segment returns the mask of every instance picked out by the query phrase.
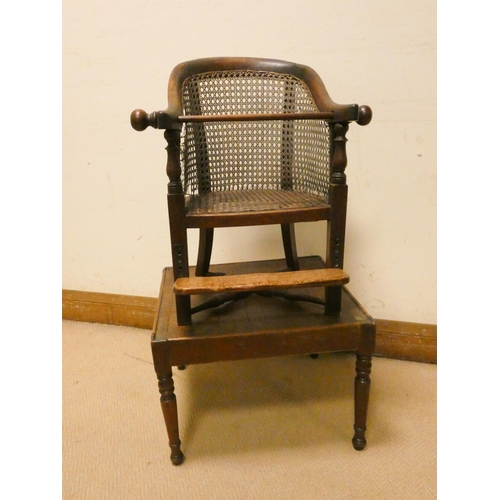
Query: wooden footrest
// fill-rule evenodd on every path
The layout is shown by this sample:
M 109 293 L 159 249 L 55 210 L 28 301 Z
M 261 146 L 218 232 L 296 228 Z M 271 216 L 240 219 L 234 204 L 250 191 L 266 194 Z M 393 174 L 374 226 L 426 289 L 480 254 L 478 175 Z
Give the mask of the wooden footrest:
M 270 289 L 278 289 L 297 288 L 313 286 L 339 286 L 348 283 L 350 278 L 343 270 L 336 268 L 327 268 L 325 269 L 305 270 L 301 271 L 266 273 L 259 273 L 223 276 L 196 277 L 178 278 L 174 285 L 174 293 L 178 295 L 192 295 L 208 293 L 233 292 L 243 292 L 260 291 Z

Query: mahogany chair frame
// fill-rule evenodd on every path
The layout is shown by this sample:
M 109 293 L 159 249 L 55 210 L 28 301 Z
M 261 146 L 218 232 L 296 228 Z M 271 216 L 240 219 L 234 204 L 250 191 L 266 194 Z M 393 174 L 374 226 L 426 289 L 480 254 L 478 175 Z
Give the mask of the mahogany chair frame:
M 172 377 L 172 366 L 253 357 L 344 350 L 352 350 L 357 353 L 355 393 L 355 436 L 352 441 L 356 449 L 364 449 L 371 360 L 375 338 L 375 323 L 343 286 L 348 280 L 346 273 L 333 276 L 329 269 L 343 271 L 347 198 L 346 167 L 346 137 L 351 121 L 365 126 L 371 121 L 372 113 L 368 106 L 337 104 L 330 98 L 322 81 L 316 72 L 307 66 L 279 60 L 254 58 L 208 58 L 190 61 L 176 65 L 168 82 L 168 109 L 147 114 L 144 110 L 135 110 L 131 116 L 131 124 L 138 132 L 150 127 L 165 130 L 164 135 L 167 142 L 168 207 L 172 257 L 172 268 L 164 272 L 159 307 L 152 340 L 153 355 L 160 386 L 161 398 L 174 464 L 182 463 L 184 456 L 180 449 L 176 405 Z M 298 120 L 322 121 L 327 124 L 329 132 L 329 172 L 327 201 L 316 206 L 218 213 L 189 213 L 181 163 L 181 129 L 187 124 L 279 121 L 283 124 Z M 204 312 L 200 320 L 193 321 L 192 314 L 204 307 L 192 307 L 192 293 L 204 294 L 225 285 L 221 281 L 211 290 L 212 283 L 205 280 L 201 290 L 192 292 L 190 273 L 203 277 L 215 276 L 209 270 L 215 228 L 276 224 L 281 226 L 286 266 L 289 271 L 298 271 L 301 266 L 296 247 L 294 223 L 325 220 L 327 224 L 326 262 L 316 263 L 304 273 L 304 282 L 296 286 L 311 287 L 324 286 L 324 296 L 316 299 L 324 304 L 325 319 L 319 321 L 314 313 L 307 327 L 311 336 L 307 341 L 289 324 L 288 330 L 260 331 L 254 327 L 241 327 L 248 338 L 259 342 L 260 335 L 286 335 L 289 348 L 278 348 L 279 342 L 260 348 L 250 347 L 251 340 L 245 349 L 239 350 L 236 340 L 228 331 L 225 343 L 214 338 L 209 357 L 200 356 L 200 348 L 194 345 L 195 340 L 207 348 L 210 335 L 202 321 L 210 322 L 210 312 Z M 182 91 L 186 81 L 196 75 L 223 71 L 245 71 L 289 75 L 303 83 L 311 94 L 315 107 L 314 111 L 298 112 L 285 108 L 284 112 L 258 113 L 186 114 Z M 200 235 L 197 264 L 195 270 L 188 264 L 187 231 L 190 227 L 199 229 Z M 347 300 L 351 309 L 345 314 L 342 310 L 342 300 Z M 322 340 L 326 330 L 333 340 L 326 342 Z M 176 286 L 175 301 L 171 304 L 170 295 Z M 186 345 L 177 353 L 175 345 Z M 240 328 L 236 319 L 232 324 L 236 329 Z M 322 274 L 320 278 L 313 277 L 313 272 Z M 300 347 L 291 347 L 294 340 Z M 244 271 L 254 272 L 251 266 Z

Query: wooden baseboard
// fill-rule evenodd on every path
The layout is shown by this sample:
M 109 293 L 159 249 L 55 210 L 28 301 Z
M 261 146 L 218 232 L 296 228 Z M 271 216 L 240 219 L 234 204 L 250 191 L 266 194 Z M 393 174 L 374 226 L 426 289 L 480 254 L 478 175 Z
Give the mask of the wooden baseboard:
M 69 290 L 62 290 L 62 315 L 63 319 L 94 323 L 99 323 L 148 329 L 152 329 L 155 314 L 158 300 L 154 298 L 132 296 Z
M 77 321 L 125 326 L 147 329 L 152 329 L 158 299 L 154 298 L 68 290 L 62 290 L 62 319 Z M 377 335 L 375 355 L 384 357 L 418 362 L 437 363 L 437 325 L 377 319 Z
M 376 322 L 377 326 L 376 345 L 375 354 L 381 356 L 390 358 L 429 363 L 437 363 L 437 325 L 377 319 Z

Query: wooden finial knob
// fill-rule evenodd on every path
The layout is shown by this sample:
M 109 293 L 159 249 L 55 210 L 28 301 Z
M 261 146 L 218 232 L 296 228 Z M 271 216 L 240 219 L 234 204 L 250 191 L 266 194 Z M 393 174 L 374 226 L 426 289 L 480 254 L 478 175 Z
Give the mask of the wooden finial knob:
M 131 114 L 130 118 L 131 126 L 137 131 L 143 131 L 149 127 L 147 126 L 152 126 L 156 129 L 156 113 L 149 114 L 141 109 L 135 109 Z
M 366 105 L 363 105 L 359 107 L 359 118 L 357 121 L 358 124 L 362 126 L 368 125 L 371 121 L 372 117 L 372 111 L 370 107 Z

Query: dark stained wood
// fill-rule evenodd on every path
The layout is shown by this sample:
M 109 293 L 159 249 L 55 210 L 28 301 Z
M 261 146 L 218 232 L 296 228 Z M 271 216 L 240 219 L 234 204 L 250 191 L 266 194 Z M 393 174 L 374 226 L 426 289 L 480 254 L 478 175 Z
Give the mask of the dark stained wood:
M 264 211 L 242 212 L 236 212 L 213 214 L 186 214 L 186 228 L 223 227 L 233 227 L 263 225 L 284 224 L 302 222 L 310 222 L 322 220 L 327 220 L 330 215 L 330 206 L 325 204 L 324 206 L 308 208 L 272 210 Z
M 331 100 L 318 74 L 310 67 L 284 61 L 254 58 L 213 58 L 194 60 L 179 64 L 172 72 L 169 81 L 167 110 L 148 115 L 139 110 L 134 111 L 131 118 L 133 126 L 138 130 L 143 130 L 148 125 L 166 129 L 165 136 L 168 143 L 168 201 L 174 274 L 176 278 L 187 276 L 187 228 L 197 228 L 201 229 L 198 256 L 197 276 L 209 274 L 210 254 L 214 228 L 277 224 L 281 224 L 285 253 L 289 269 L 296 269 L 297 254 L 291 224 L 321 220 L 329 220 L 329 232 L 327 254 L 327 267 L 342 268 L 345 222 L 346 192 L 333 188 L 346 185 L 345 169 L 347 164 L 346 148 L 348 124 L 361 118 L 358 104 L 340 105 Z M 200 148 L 206 134 L 203 123 L 218 122 L 235 122 L 271 120 L 319 120 L 327 121 L 330 128 L 330 182 L 332 186 L 327 204 L 317 206 L 301 205 L 294 207 L 287 206 L 260 210 L 254 208 L 219 212 L 214 208 L 196 212 L 186 209 L 186 201 L 182 186 L 179 141 L 180 123 L 192 123 L 199 129 L 194 135 L 197 166 L 200 161 L 206 162 L 207 154 L 202 154 Z M 203 114 L 203 107 L 198 101 L 199 84 L 189 88 L 189 101 L 194 103 L 193 114 L 185 116 L 182 89 L 187 78 L 200 74 L 221 72 L 237 70 L 279 73 L 298 79 L 289 78 L 281 112 Z M 295 103 L 296 83 L 300 80 L 307 86 L 317 110 L 297 112 Z M 337 286 L 327 286 L 325 313 L 329 315 L 337 315 L 341 308 L 341 292 Z M 285 160 L 293 157 L 293 124 L 284 128 L 280 154 L 285 165 L 289 163 Z M 177 293 L 177 316 L 180 325 L 187 325 L 191 323 L 189 298 Z M 284 166 L 282 172 L 281 189 L 287 192 L 293 192 L 292 172 Z M 362 106 L 361 120 L 365 125 L 371 118 L 371 110 L 366 106 Z M 198 180 L 200 195 L 211 189 L 210 185 Z M 217 189 L 228 190 L 235 189 L 229 180 L 228 186 Z M 201 169 L 206 172 L 210 161 Z M 319 185 L 311 190 L 318 193 Z M 236 189 L 250 189 L 247 185 Z
M 288 271 L 289 270 L 295 271 L 299 270 L 299 263 L 298 256 L 295 233 L 295 226 L 292 222 L 287 224 L 281 224 L 282 239 Z
M 371 122 L 372 118 L 372 111 L 370 107 L 366 105 L 363 105 L 359 107 L 359 117 L 357 121 L 357 122 L 360 126 L 364 126 L 369 124 Z
M 213 226 L 208 228 L 200 228 L 199 237 L 199 242 L 196 272 L 195 271 L 196 276 L 207 276 L 209 272 L 209 269 L 213 244 L 214 234 L 214 230 Z
M 356 365 L 355 392 L 355 421 L 354 426 L 355 434 L 352 440 L 354 448 L 359 451 L 364 449 L 366 445 L 366 440 L 365 436 L 367 416 L 369 398 L 370 384 L 371 362 L 372 358 L 371 354 L 361 354 L 359 350 L 356 356 Z
M 331 112 L 297 113 L 273 113 L 251 114 L 213 115 L 187 115 L 171 116 L 165 111 L 157 111 L 149 114 L 145 111 L 141 109 L 134 110 L 131 114 L 130 121 L 133 128 L 138 131 L 145 131 L 149 126 L 159 129 L 167 129 L 169 124 L 223 122 L 261 121 L 313 120 L 321 120 L 336 121 L 340 116 L 344 119 L 351 119 L 354 114 L 354 109 L 353 107 L 348 115 L 342 108 L 342 114 Z M 369 124 L 372 117 L 372 111 L 369 106 L 364 105 L 359 108 L 359 119 L 355 120 L 359 125 L 363 126 Z
M 167 115 L 179 117 L 183 115 L 182 108 L 182 87 L 185 79 L 193 75 L 213 71 L 242 70 L 248 69 L 258 71 L 290 74 L 305 82 L 309 88 L 318 107 L 318 112 L 335 112 L 338 121 L 356 121 L 359 117 L 359 106 L 354 104 L 343 105 L 335 103 L 330 97 L 319 75 L 311 67 L 286 61 L 272 59 L 225 57 L 220 58 L 212 58 L 198 59 L 181 63 L 174 68 L 169 81 L 168 92 L 168 101 L 169 105 L 166 112 Z
M 346 137 L 351 122 L 367 125 L 373 116 L 369 106 L 334 103 L 319 76 L 311 67 L 280 60 L 255 58 L 206 58 L 181 63 L 174 68 L 169 79 L 167 109 L 149 114 L 142 110 L 134 110 L 130 123 L 139 132 L 151 127 L 165 130 L 167 144 L 168 206 L 173 267 L 164 273 L 152 344 L 164 413 L 174 465 L 183 461 L 178 432 L 177 413 L 171 366 L 272 356 L 349 350 L 357 353 L 355 392 L 355 449 L 364 449 L 371 358 L 375 344 L 375 322 L 343 286 L 350 280 L 343 267 L 347 195 L 346 168 L 347 164 Z M 288 272 L 275 268 L 277 261 L 228 265 L 217 270 L 225 276 L 210 276 L 209 268 L 214 228 L 280 224 Z M 327 220 L 327 262 L 318 258 L 298 259 L 293 223 Z M 187 242 L 187 228 L 201 229 L 196 276 L 190 277 Z M 277 84 L 267 100 L 263 91 L 252 93 L 245 77 L 251 78 L 251 85 Z M 269 134 L 270 125 L 243 122 L 283 121 L 277 125 L 278 138 Z M 221 82 L 227 83 L 227 77 L 238 89 L 225 95 Z M 300 132 L 303 120 L 322 120 L 321 124 L 307 123 L 307 134 Z M 186 147 L 181 159 L 181 126 Z M 223 104 L 229 95 L 230 105 Z M 304 293 L 293 292 L 300 287 Z
M 347 200 L 348 189 L 346 184 L 335 184 L 331 183 L 329 188 L 330 210 L 330 215 L 327 224 L 327 246 L 326 263 L 327 267 L 338 268 L 343 267 Z M 325 293 L 325 297 L 326 305 L 325 310 L 327 314 L 337 314 L 341 309 L 341 291 L 339 287 L 327 286 Z
M 170 459 L 174 465 L 180 465 L 184 460 L 184 455 L 180 448 L 181 443 L 179 435 L 178 416 L 177 403 L 172 375 L 172 368 L 168 360 L 168 345 L 163 345 L 152 343 L 153 361 L 158 380 L 158 386 L 160 394 L 160 401 L 169 439 L 169 445 L 171 449 Z
M 322 120 L 330 125 L 330 182 L 332 186 L 346 185 L 345 169 L 347 164 L 346 145 L 346 134 L 352 121 L 365 125 L 371 121 L 372 113 L 368 105 L 338 104 L 331 99 L 319 75 L 311 67 L 282 60 L 256 58 L 223 57 L 198 59 L 181 63 L 172 70 L 168 85 L 168 109 L 149 114 L 142 110 L 134 110 L 131 115 L 131 125 L 140 132 L 150 126 L 165 130 L 168 151 L 167 174 L 169 179 L 168 190 L 168 201 L 174 274 L 176 278 L 185 276 L 188 268 L 187 228 L 197 228 L 201 230 L 196 275 L 209 275 L 210 257 L 214 228 L 278 224 L 282 227 L 283 242 L 288 268 L 297 270 L 297 252 L 292 224 L 323 220 L 329 221 L 329 233 L 327 245 L 327 267 L 342 267 L 345 224 L 346 193 L 331 189 L 328 201 L 323 205 L 314 206 L 304 205 L 280 207 L 273 209 L 245 209 L 220 212 L 210 209 L 194 213 L 187 209 L 180 162 L 180 129 L 182 124 L 191 123 L 194 128 L 194 146 L 198 171 L 208 171 L 207 154 L 200 149 L 206 137 L 205 123 L 222 122 L 239 122 L 274 120 L 284 120 L 283 137 L 280 154 L 282 158 L 281 190 L 292 192 L 294 188 L 289 163 L 289 159 L 293 157 L 293 122 L 300 120 Z M 187 79 L 200 74 L 222 74 L 227 71 L 249 71 L 272 75 L 281 74 L 287 76 L 281 111 L 251 113 L 253 108 L 230 114 L 226 111 L 214 114 L 203 114 L 203 106 L 198 98 L 199 82 L 188 86 L 189 102 L 194 103 L 190 114 L 185 115 L 185 107 L 183 89 Z M 296 88 L 299 81 L 306 85 L 314 102 L 315 111 L 304 110 L 297 113 L 296 100 Z M 337 287 L 331 286 L 327 290 L 325 314 L 337 315 L 341 307 L 341 293 Z M 179 324 L 186 325 L 191 322 L 189 298 L 178 296 L 176 300 Z M 198 179 L 200 195 L 212 190 L 208 172 Z M 227 186 L 217 190 L 235 189 L 229 180 Z M 320 187 L 311 187 L 313 192 L 319 192 Z M 251 189 L 248 185 L 237 189 Z
M 250 295 L 243 299 L 226 304 L 220 308 L 207 310 L 195 315 L 192 324 L 186 326 L 178 325 L 175 304 L 172 299 L 173 271 L 168 267 L 163 274 L 158 310 L 152 336 L 152 345 L 155 368 L 163 389 L 162 405 L 169 434 L 169 442 L 172 450 L 173 462 L 182 461 L 180 447 L 177 418 L 170 374 L 171 367 L 213 362 L 297 354 L 342 351 L 352 351 L 357 353 L 355 388 L 355 416 L 353 446 L 360 451 L 366 444 L 365 434 L 369 392 L 369 377 L 371 358 L 375 343 L 375 322 L 346 289 L 342 288 L 342 312 L 334 317 L 324 315 L 320 305 L 308 303 L 288 303 L 279 298 L 262 297 L 257 294 Z M 242 274 L 251 270 L 264 273 L 275 272 L 284 266 L 283 260 L 232 264 L 214 266 L 215 270 L 229 275 Z M 324 268 L 324 263 L 317 257 L 301 258 L 301 268 L 307 270 Z M 321 289 L 313 288 L 308 291 L 321 297 Z
M 182 186 L 181 178 L 180 153 L 180 131 L 176 129 L 167 129 L 164 134 L 167 141 L 167 150 L 168 154 L 167 169 L 167 174 L 169 178 L 167 200 L 169 218 L 170 236 L 172 254 L 173 272 L 176 279 L 182 277 L 189 277 L 189 271 L 187 239 L 187 234 L 185 225 L 182 219 L 179 215 L 185 213 L 185 199 Z M 189 324 L 190 320 L 190 310 L 191 308 L 189 296 L 176 296 L 177 308 L 177 317 L 180 324 Z
M 72 290 L 62 290 L 62 318 L 66 320 L 126 326 L 143 329 L 152 330 L 158 303 L 158 299 L 153 297 L 144 297 Z M 377 333 L 374 355 L 387 358 L 427 363 L 437 363 L 437 325 L 431 324 L 380 319 L 376 319 Z
M 311 67 L 286 61 L 269 59 L 222 57 L 220 58 L 208 58 L 189 61 L 177 65 L 172 72 L 168 87 L 168 108 L 164 111 L 159 111 L 149 114 L 142 110 L 135 110 L 131 115 L 131 123 L 135 130 L 141 131 L 150 126 L 161 129 L 166 129 L 180 123 L 179 119 L 184 116 L 182 101 L 182 90 L 184 81 L 189 77 L 199 73 L 214 71 L 237 70 L 251 70 L 290 74 L 305 82 L 311 92 L 323 119 L 328 118 L 333 112 L 333 120 L 340 122 L 356 121 L 361 125 L 366 125 L 371 121 L 372 115 L 370 107 L 366 105 L 349 104 L 347 105 L 335 103 L 330 97 L 323 82 L 317 73 Z M 230 118 L 234 120 L 243 118 Z
M 180 448 L 181 444 L 179 436 L 177 405 L 176 397 L 174 393 L 174 386 L 171 369 L 170 372 L 164 375 L 158 373 L 158 379 L 159 389 L 161 396 L 160 400 L 169 438 L 169 445 L 171 449 L 171 460 L 174 465 L 180 465 L 184 460 L 184 455 Z

